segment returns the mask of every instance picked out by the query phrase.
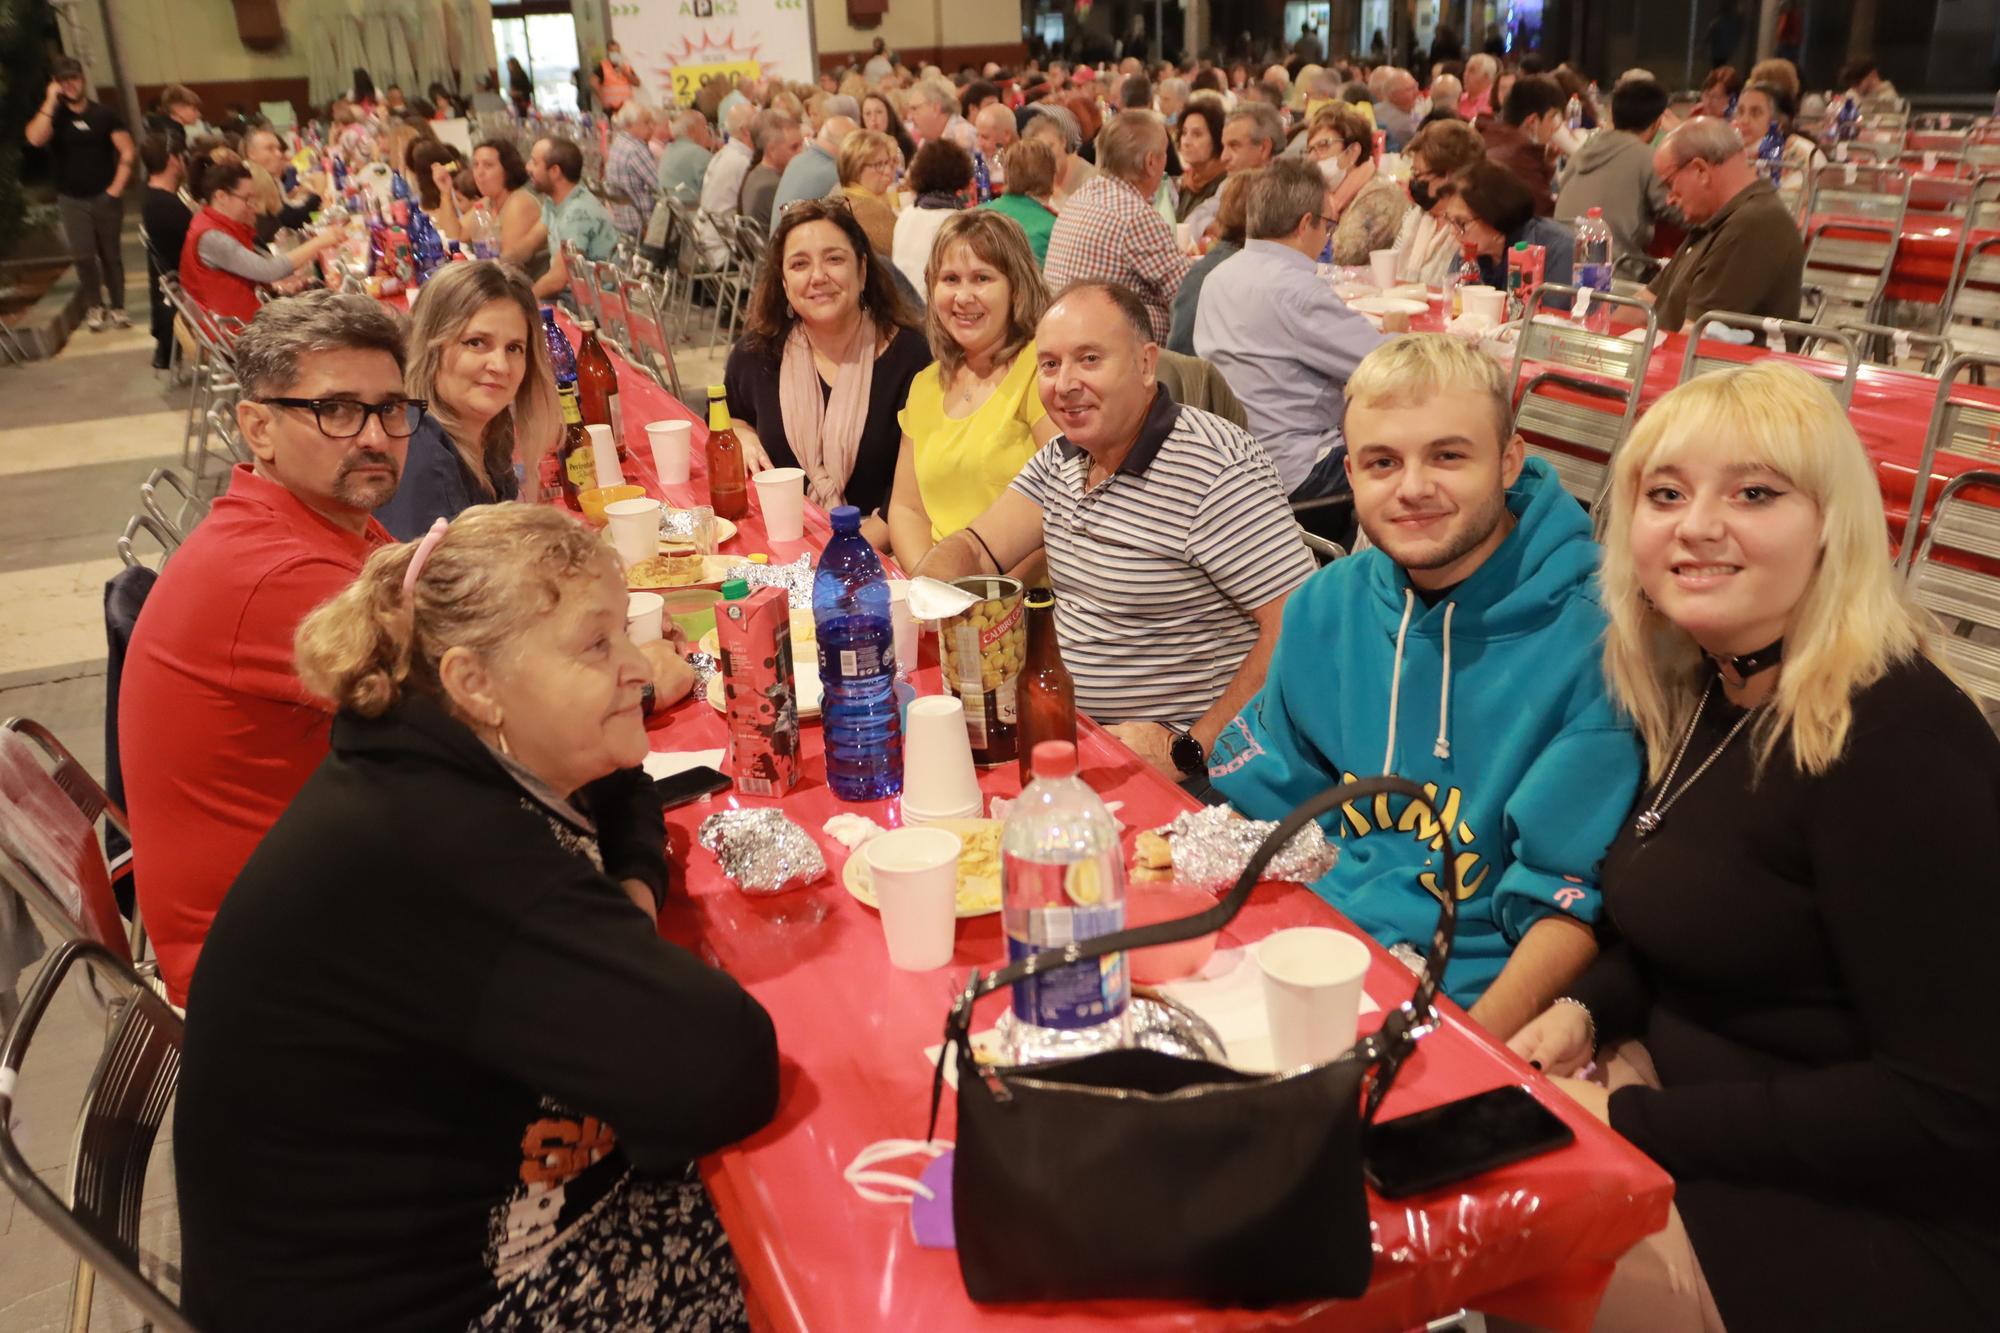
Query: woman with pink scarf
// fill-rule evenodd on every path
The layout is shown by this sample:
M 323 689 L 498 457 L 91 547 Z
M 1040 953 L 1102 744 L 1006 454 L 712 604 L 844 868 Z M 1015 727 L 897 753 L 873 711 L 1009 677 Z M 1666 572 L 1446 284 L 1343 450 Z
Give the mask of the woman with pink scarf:
M 914 377 L 932 361 L 932 353 L 911 312 L 843 198 L 835 197 L 793 203 L 778 218 L 749 308 L 746 332 L 728 358 L 724 379 L 732 419 L 751 471 L 791 465 L 805 470 L 807 497 L 822 509 L 850 503 L 863 510 L 863 532 L 879 550 L 890 545 L 885 511 L 894 481 L 901 431 L 897 418 Z

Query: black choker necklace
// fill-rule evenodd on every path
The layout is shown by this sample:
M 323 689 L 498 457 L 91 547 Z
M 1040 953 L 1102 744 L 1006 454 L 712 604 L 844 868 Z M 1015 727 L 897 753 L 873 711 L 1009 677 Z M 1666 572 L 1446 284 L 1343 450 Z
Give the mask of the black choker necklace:
M 1747 654 L 1724 658 L 1709 654 L 1710 660 L 1719 668 L 1727 667 L 1734 677 L 1734 684 L 1740 685 L 1754 675 L 1778 664 L 1783 660 L 1784 640 L 1780 638 L 1765 647 Z

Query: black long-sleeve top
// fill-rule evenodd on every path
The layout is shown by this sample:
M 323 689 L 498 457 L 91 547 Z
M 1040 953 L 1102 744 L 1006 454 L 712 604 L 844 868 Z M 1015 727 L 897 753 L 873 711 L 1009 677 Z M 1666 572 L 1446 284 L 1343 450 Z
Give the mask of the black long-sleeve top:
M 661 892 L 667 879 L 660 804 L 641 772 L 614 773 L 565 802 L 539 800 L 467 729 L 430 702 L 410 699 L 375 721 L 338 714 L 330 754 L 246 865 L 215 919 L 193 981 L 175 1134 L 188 1308 L 205 1329 L 404 1329 L 465 1327 L 630 1171 L 666 1174 L 765 1125 L 777 1099 L 776 1043 L 770 1018 L 732 979 L 664 941 L 616 882 L 637 877 Z
M 1970 699 L 1928 661 L 1913 660 L 1857 694 L 1845 753 L 1824 775 L 1803 776 L 1783 741 L 1760 774 L 1754 772 L 1753 723 L 1669 808 L 1652 838 L 1640 840 L 1629 823 L 1609 851 L 1603 873 L 1606 918 L 1618 937 L 1569 992 L 1594 1011 L 1602 1044 L 1637 1035 L 1653 1057 L 1663 1088 L 1624 1088 L 1610 1097 L 1610 1124 L 1674 1175 L 1681 1209 L 1728 1328 L 2000 1327 L 2000 1224 L 2000 1065 L 1991 1031 L 1993 981 L 1979 951 L 2000 937 L 2000 883 L 1993 840 L 2000 831 L 2000 744 Z M 1679 788 L 1741 716 L 1715 690 L 1672 786 Z

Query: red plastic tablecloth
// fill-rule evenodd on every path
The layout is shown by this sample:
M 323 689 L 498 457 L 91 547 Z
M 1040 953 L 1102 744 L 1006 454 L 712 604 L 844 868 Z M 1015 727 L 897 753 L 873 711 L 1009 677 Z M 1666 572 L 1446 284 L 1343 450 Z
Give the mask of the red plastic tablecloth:
M 1958 251 L 1962 220 L 1917 211 L 1906 216 L 1886 290 L 1889 299 L 1941 306 L 1946 297 Z M 1670 258 L 1686 234 L 1680 228 L 1660 223 L 1647 252 L 1655 258 Z M 2000 235 L 2000 229 L 1975 229 L 1971 244 Z
M 877 917 L 838 886 L 846 852 L 820 829 L 830 815 L 850 807 L 889 827 L 899 822 L 892 803 L 845 807 L 826 789 L 820 728 L 804 728 L 805 780 L 780 804 L 821 843 L 832 872 L 818 884 L 772 898 L 747 897 L 721 880 L 714 858 L 692 844 L 698 823 L 719 808 L 766 803 L 726 794 L 669 813 L 670 856 L 684 890 L 663 917 L 662 932 L 722 964 L 768 1008 L 778 1028 L 784 1080 L 779 1118 L 765 1131 L 701 1164 L 763 1323 L 786 1330 L 865 1330 L 1059 1327 L 1404 1329 L 1470 1304 L 1555 1329 L 1587 1328 L 1616 1257 L 1665 1222 L 1672 1184 L 1648 1159 L 1545 1084 L 1446 1003 L 1444 1025 L 1421 1043 L 1384 1108 L 1392 1116 L 1512 1082 L 1533 1085 L 1578 1134 L 1573 1147 L 1478 1178 L 1468 1193 L 1446 1191 L 1394 1205 L 1372 1198 L 1377 1258 L 1373 1285 L 1362 1300 L 1254 1313 L 1155 1303 L 979 1308 L 966 1298 L 953 1254 L 916 1247 L 903 1208 L 865 1202 L 842 1181 L 842 1169 L 869 1143 L 924 1135 L 932 1074 L 922 1052 L 940 1039 L 946 1010 L 968 971 L 1004 958 L 998 914 L 962 923 L 952 968 L 917 975 L 889 967 Z M 1164 823 L 1191 801 L 1087 720 L 1082 729 L 1084 776 L 1136 828 Z M 1326 903 L 1297 885 L 1262 885 L 1221 943 L 1226 947 L 1296 923 L 1342 924 Z M 621 362 L 621 401 L 637 479 L 658 495 L 641 429 L 646 421 L 691 414 Z M 725 745 L 723 719 L 696 695 L 654 721 L 654 748 L 681 751 Z M 1379 949 L 1367 989 L 1385 1007 L 1408 998 L 1412 977 Z M 727 550 L 770 550 L 754 511 Z M 988 792 L 1014 794 L 1019 783 L 1012 765 L 984 774 Z M 698 451 L 695 483 L 666 492 L 682 504 L 703 499 Z M 939 688 L 929 642 L 918 688 Z M 826 540 L 825 519 L 809 510 L 808 545 Z M 951 1137 L 955 1121 L 948 1101 L 939 1134 Z

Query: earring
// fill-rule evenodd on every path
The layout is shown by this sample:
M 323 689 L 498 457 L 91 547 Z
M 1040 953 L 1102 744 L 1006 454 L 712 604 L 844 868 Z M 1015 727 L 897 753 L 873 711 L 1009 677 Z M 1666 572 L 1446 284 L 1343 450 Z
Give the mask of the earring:
M 490 725 L 494 731 L 497 739 L 497 748 L 502 755 L 511 757 L 511 750 L 503 729 L 504 717 L 504 712 L 495 715 Z

